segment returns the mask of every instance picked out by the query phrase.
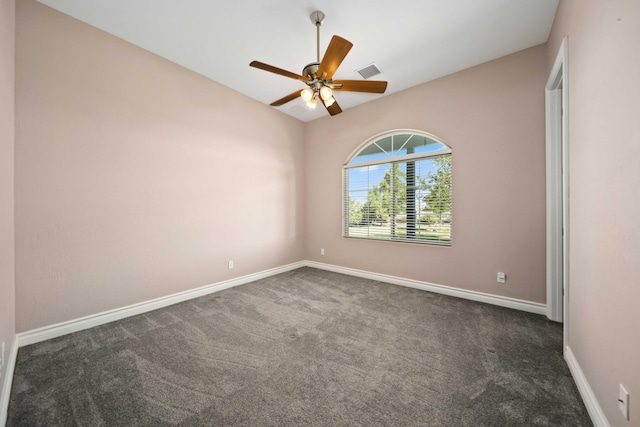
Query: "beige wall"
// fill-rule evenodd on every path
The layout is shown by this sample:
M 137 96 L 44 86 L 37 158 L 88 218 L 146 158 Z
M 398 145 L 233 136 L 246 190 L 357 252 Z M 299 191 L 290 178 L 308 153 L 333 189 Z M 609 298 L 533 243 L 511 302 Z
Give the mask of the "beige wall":
M 108 310 L 303 260 L 303 124 L 271 108 L 125 42 L 31 0 L 18 0 L 16 30 L 16 275 L 16 324 L 20 332 Z M 227 269 L 228 259 L 236 261 L 234 270 Z
M 636 0 L 561 0 L 548 45 L 548 57 L 550 66 L 565 35 L 569 38 L 570 206 L 570 299 L 569 344 L 609 422 L 614 426 L 640 426 L 640 309 L 640 50 L 640 3 Z M 631 395 L 631 421 L 626 423 L 617 408 L 618 386 L 624 383 Z
M 15 251 L 17 331 L 25 331 L 305 259 L 538 302 L 545 302 L 544 84 L 563 36 L 570 38 L 571 201 L 570 206 L 570 345 L 609 422 L 615 426 L 639 425 L 634 397 L 640 393 L 640 319 L 637 308 L 640 297 L 640 198 L 640 123 L 638 119 L 640 4 L 635 0 L 562 0 L 548 45 L 535 47 L 349 110 L 340 115 L 304 124 L 118 39 L 29 0 L 18 0 L 16 44 L 16 232 Z M 454 226 L 452 248 L 341 238 L 342 163 L 359 144 L 377 133 L 403 127 L 434 133 L 453 148 Z M 14 265 L 13 0 L 1 0 L 0 25 L 0 340 L 12 341 L 14 334 Z M 623 422 L 616 408 L 618 384 L 623 382 L 632 395 L 632 423 Z M 509 280 L 503 286 L 495 282 L 496 271 L 506 271 Z M 235 260 L 235 270 L 226 269 L 229 259 Z
M 15 329 L 14 242 L 14 71 L 15 67 L 14 52 L 14 40 L 15 6 L 14 0 L 0 0 L 0 7 L 0 343 L 5 342 L 5 362 L 8 362 L 15 333 Z M 5 401 L 2 393 L 6 377 L 6 363 L 0 370 L 0 402 Z
M 546 68 L 545 46 L 538 46 L 419 86 L 346 111 L 339 116 L 313 121 L 306 127 L 306 258 L 310 260 L 536 302 L 545 303 L 545 195 L 544 88 Z M 342 166 L 351 152 L 367 139 L 381 132 L 404 128 L 415 129 L 434 134 L 452 147 L 453 223 L 453 243 L 451 247 L 360 240 L 341 238 Z M 495 278 L 498 271 L 507 272 L 507 284 L 498 284 Z M 320 248 L 325 248 L 325 256 L 320 256 Z

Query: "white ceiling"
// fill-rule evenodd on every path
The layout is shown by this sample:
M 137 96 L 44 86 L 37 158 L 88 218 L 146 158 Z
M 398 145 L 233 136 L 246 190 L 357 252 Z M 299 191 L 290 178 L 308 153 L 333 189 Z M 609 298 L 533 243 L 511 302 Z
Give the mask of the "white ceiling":
M 248 66 L 251 61 L 256 60 L 297 73 L 307 64 L 316 60 L 316 30 L 309 17 L 314 10 L 321 10 L 327 15 L 321 30 L 321 57 L 334 33 L 355 44 L 335 75 L 336 79 L 363 79 L 355 70 L 374 62 L 383 72 L 371 79 L 389 81 L 385 95 L 343 92 L 337 93 L 336 98 L 343 110 L 508 54 L 546 42 L 559 0 L 269 0 L 37 0 L 42 3 L 172 61 L 266 104 L 305 86 L 300 82 Z M 277 108 L 301 121 L 309 121 L 329 114 L 321 107 L 310 110 L 298 99 Z

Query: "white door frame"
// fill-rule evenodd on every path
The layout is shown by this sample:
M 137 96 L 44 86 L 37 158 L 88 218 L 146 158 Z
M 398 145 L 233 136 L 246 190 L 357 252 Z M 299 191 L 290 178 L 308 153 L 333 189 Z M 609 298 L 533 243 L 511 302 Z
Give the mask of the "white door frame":
M 552 320 L 564 323 L 564 339 L 566 347 L 568 339 L 569 264 L 569 143 L 569 101 L 568 56 L 568 38 L 564 38 L 562 42 L 554 64 L 545 87 L 546 113 L 546 163 L 547 241 L 547 316 Z

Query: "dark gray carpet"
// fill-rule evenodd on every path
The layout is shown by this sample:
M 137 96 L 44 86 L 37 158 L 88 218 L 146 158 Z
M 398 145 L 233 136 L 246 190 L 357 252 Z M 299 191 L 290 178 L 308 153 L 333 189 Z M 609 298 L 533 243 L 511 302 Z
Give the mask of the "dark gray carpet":
M 8 426 L 133 426 L 199 425 L 235 426 L 587 426 L 591 424 L 562 356 L 562 327 L 541 316 L 310 268 L 303 268 L 134 317 L 19 349 L 9 409 Z

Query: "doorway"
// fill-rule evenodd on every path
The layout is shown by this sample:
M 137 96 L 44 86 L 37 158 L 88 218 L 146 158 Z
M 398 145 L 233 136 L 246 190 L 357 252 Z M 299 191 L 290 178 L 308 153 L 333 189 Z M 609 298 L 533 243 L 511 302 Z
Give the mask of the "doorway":
M 568 344 L 569 322 L 568 312 L 569 308 L 569 265 L 568 252 L 569 238 L 569 130 L 568 121 L 569 117 L 568 90 L 568 39 L 564 38 L 545 87 L 546 113 L 546 176 L 547 228 L 546 232 L 547 258 L 547 317 L 552 320 L 564 323 L 564 347 Z

